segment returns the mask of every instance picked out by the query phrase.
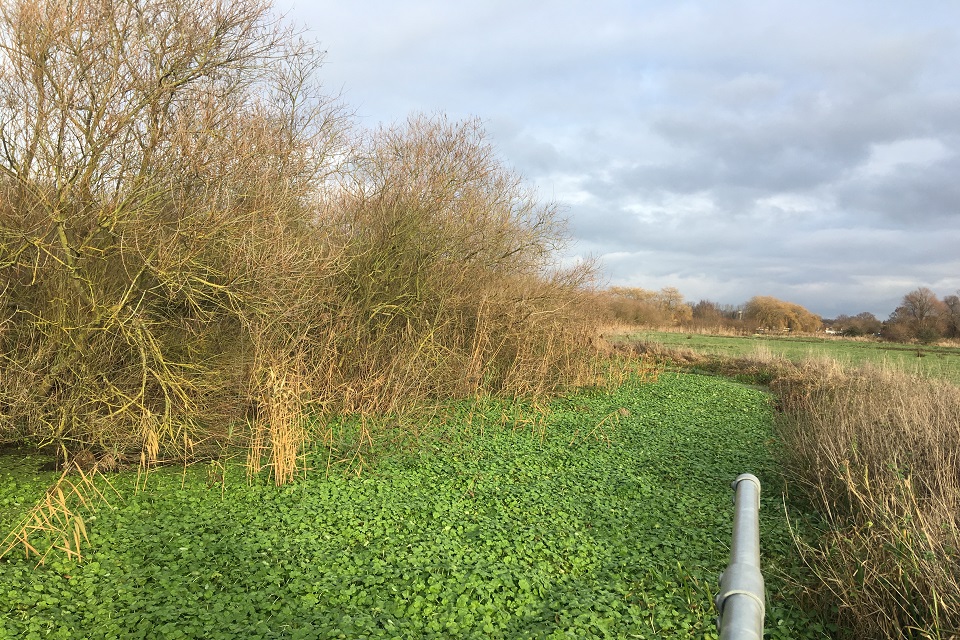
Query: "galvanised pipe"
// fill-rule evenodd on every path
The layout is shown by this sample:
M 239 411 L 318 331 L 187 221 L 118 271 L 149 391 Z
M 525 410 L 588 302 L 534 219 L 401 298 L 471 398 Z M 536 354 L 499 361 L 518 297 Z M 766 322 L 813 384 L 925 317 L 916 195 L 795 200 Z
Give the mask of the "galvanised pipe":
M 765 603 L 764 582 L 760 567 L 759 514 L 760 481 L 751 474 L 740 474 L 732 484 L 735 494 L 735 511 L 730 562 L 720 578 L 720 590 L 715 601 L 719 616 L 717 622 L 721 640 L 762 640 L 765 614 Z

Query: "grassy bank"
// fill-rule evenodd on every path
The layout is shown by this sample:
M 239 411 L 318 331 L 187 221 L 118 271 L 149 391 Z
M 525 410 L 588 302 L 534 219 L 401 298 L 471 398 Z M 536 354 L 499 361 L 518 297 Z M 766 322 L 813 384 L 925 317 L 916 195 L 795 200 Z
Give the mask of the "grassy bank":
M 791 580 L 804 574 L 783 515 L 776 462 L 769 449 L 773 416 L 768 394 L 717 378 L 665 373 L 656 383 L 630 383 L 612 392 L 586 391 L 536 406 L 488 400 L 455 406 L 414 444 L 383 453 L 375 466 L 358 475 L 344 462 L 329 468 L 327 451 L 311 453 L 312 474 L 284 488 L 243 482 L 243 470 L 197 465 L 185 472 L 158 471 L 135 492 L 136 473 L 109 477 L 123 497 L 87 516 L 89 546 L 82 564 L 54 552 L 43 567 L 13 552 L 0 563 L 0 637 L 281 637 L 285 638 L 388 637 L 564 637 L 715 638 L 713 598 L 718 575 L 728 560 L 732 513 L 730 482 L 739 472 L 752 471 L 766 484 L 760 516 L 768 590 L 768 638 L 828 638 L 821 623 L 799 607 L 800 593 Z M 0 476 L 0 503 L 26 505 L 44 493 L 25 471 L 10 471 Z
M 738 358 L 774 355 L 796 362 L 813 358 L 829 358 L 847 366 L 861 366 L 867 364 L 895 367 L 908 373 L 916 373 L 960 383 L 960 349 L 953 347 L 921 346 L 874 341 L 784 336 L 732 336 L 656 331 L 639 331 L 622 335 L 622 340 L 655 342 L 671 348 L 690 349 L 702 354 L 730 358 Z
M 824 366 L 773 381 L 783 409 L 778 430 L 784 444 L 783 460 L 792 485 L 808 496 L 825 523 L 817 542 L 801 547 L 806 560 L 820 579 L 820 597 L 838 612 L 840 625 L 854 638 L 956 638 L 960 633 L 960 534 L 957 517 L 960 506 L 960 478 L 957 473 L 957 452 L 960 447 L 960 388 L 948 382 L 918 378 L 894 370 L 868 367 L 853 371 L 825 370 Z

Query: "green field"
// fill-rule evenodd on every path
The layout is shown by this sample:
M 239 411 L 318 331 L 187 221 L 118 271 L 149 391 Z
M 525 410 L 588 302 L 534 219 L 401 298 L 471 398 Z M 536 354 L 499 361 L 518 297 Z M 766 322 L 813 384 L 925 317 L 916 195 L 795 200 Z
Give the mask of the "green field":
M 374 467 L 358 475 L 337 467 L 325 474 L 326 452 L 314 453 L 317 471 L 285 488 L 244 482 L 240 469 L 221 487 L 202 466 L 153 473 L 145 491 L 133 491 L 134 473 L 110 477 L 123 497 L 87 516 L 90 539 L 82 565 L 54 552 L 43 567 L 15 553 L 0 561 L 0 638 L 501 638 L 715 638 L 713 598 L 718 576 L 728 559 L 733 513 L 729 482 L 741 472 L 753 472 L 764 482 L 761 521 L 769 638 L 829 638 L 817 618 L 799 608 L 797 590 L 786 578 L 804 575 L 786 524 L 776 463 L 770 450 L 772 413 L 768 395 L 724 379 L 664 373 L 656 383 L 632 382 L 613 392 L 585 391 L 536 407 L 487 400 L 459 407 L 413 450 L 383 455 Z M 6 526 L 41 494 L 48 478 L 33 473 L 37 460 L 9 456 L 0 464 L 0 518 Z
M 818 358 L 827 357 L 846 365 L 860 366 L 866 363 L 895 366 L 908 372 L 946 379 L 960 383 L 960 349 L 951 347 L 921 346 L 874 341 L 862 341 L 807 337 L 771 336 L 725 336 L 675 332 L 642 331 L 623 335 L 620 339 L 641 340 L 661 343 L 669 347 L 690 349 L 700 353 L 733 357 L 747 357 L 765 351 L 796 361 L 812 357 Z

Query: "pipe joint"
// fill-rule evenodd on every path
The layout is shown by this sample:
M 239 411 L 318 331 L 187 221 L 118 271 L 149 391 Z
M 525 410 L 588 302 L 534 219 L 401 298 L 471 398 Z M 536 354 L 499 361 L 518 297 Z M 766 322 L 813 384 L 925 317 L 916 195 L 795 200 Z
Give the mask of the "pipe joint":
M 756 602 L 760 610 L 761 620 L 765 615 L 764 591 L 765 585 L 761 571 L 757 566 L 746 563 L 734 563 L 729 565 L 720 577 L 720 590 L 715 599 L 716 608 L 720 616 L 722 616 L 727 599 L 736 595 L 746 596 Z

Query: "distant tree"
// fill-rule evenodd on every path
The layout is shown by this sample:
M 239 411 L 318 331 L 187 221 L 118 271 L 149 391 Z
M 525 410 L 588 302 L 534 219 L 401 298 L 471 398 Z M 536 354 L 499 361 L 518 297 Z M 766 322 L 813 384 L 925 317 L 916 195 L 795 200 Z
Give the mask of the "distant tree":
M 723 313 L 720 308 L 716 303 L 706 300 L 701 300 L 691 307 L 693 320 L 706 325 L 712 324 L 719 325 L 724 318 Z
M 756 296 L 749 301 L 744 310 L 744 318 L 757 329 L 780 331 L 787 330 L 807 332 L 818 331 L 822 326 L 822 319 L 799 305 L 781 300 L 768 296 Z
M 960 337 L 960 295 L 951 295 L 944 297 L 943 302 L 947 311 L 944 319 L 945 337 L 956 338 Z M 960 294 L 959 290 L 956 294 Z
M 906 343 L 914 339 L 910 329 L 905 322 L 894 321 L 888 319 L 883 325 L 881 332 L 881 337 L 885 340 L 893 342 Z
M 848 315 L 844 314 L 839 314 L 835 319 L 826 319 L 823 321 L 826 328 L 834 331 L 835 332 L 843 333 L 852 323 L 853 319 Z
M 774 298 L 766 296 L 756 296 L 747 303 L 745 310 L 745 318 L 755 327 L 762 330 L 771 329 L 777 330 L 785 328 L 786 324 L 782 321 L 783 317 L 780 301 Z
M 692 309 L 690 305 L 685 303 L 682 295 L 679 290 L 674 287 L 664 287 L 659 291 L 655 297 L 655 302 L 660 309 L 668 314 L 675 325 L 680 325 L 688 323 L 692 320 Z
M 900 306 L 892 313 L 888 322 L 887 336 L 906 334 L 909 338 L 925 344 L 935 341 L 943 335 L 947 313 L 947 306 L 937 298 L 936 294 L 926 287 L 921 287 L 904 295 Z
M 657 326 L 670 323 L 668 318 L 658 306 L 655 300 L 657 292 L 637 287 L 611 287 L 606 292 L 607 305 L 610 313 L 615 320 L 626 324 L 637 325 Z
M 853 317 L 844 315 L 838 316 L 834 323 L 834 328 L 840 331 L 844 336 L 853 337 L 876 334 L 881 330 L 882 324 L 871 312 L 863 312 Z
M 631 324 L 654 326 L 674 326 L 689 323 L 692 318 L 692 307 L 684 302 L 682 294 L 675 287 L 666 287 L 658 291 L 649 290 L 637 287 L 612 287 L 607 290 L 609 307 L 614 319 Z
M 722 328 L 739 330 L 742 324 L 741 320 L 742 312 L 741 308 L 730 304 L 720 304 L 704 299 L 691 306 L 692 325 L 706 329 L 718 329 Z
M 882 324 L 880 320 L 872 313 L 868 312 L 863 312 L 854 317 L 863 335 L 872 335 L 877 334 L 881 330 Z
M 938 299 L 935 293 L 924 286 L 905 295 L 902 302 L 902 307 L 908 312 L 909 316 L 917 322 L 919 326 L 930 326 L 939 318 L 942 312 L 942 303 Z

